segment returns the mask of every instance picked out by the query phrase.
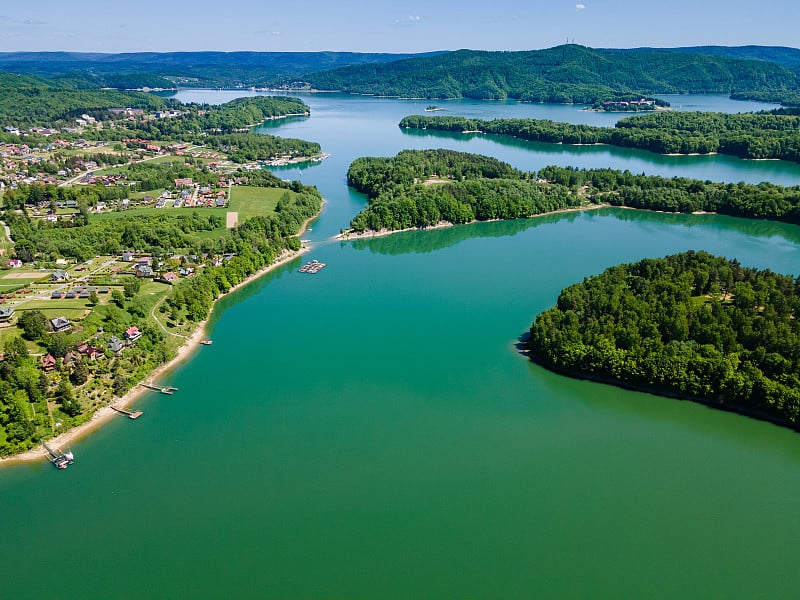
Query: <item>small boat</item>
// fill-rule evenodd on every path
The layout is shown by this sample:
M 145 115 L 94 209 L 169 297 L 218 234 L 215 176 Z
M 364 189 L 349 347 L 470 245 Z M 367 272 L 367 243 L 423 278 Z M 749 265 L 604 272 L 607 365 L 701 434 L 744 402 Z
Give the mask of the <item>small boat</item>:
M 55 467 L 59 469 L 66 469 L 69 465 L 74 463 L 74 456 L 71 451 L 63 452 L 59 449 L 51 449 L 45 442 L 41 442 L 48 453 L 48 458 Z
M 213 341 L 211 340 L 201 340 L 200 344 L 201 343 L 203 345 L 212 345 Z

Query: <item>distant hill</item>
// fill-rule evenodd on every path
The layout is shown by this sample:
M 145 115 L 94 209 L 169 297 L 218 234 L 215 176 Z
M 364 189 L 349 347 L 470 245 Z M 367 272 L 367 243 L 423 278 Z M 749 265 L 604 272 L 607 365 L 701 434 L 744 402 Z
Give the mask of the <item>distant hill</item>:
M 739 59 L 750 59 L 771 62 L 784 66 L 797 72 L 800 67 L 800 49 L 787 47 L 769 46 L 751 46 L 734 47 L 724 46 L 707 46 L 668 48 L 661 49 L 676 52 L 694 54 L 702 54 L 712 56 L 720 56 Z M 652 51 L 657 49 L 649 48 L 639 48 L 638 51 Z
M 512 98 L 531 101 L 588 103 L 626 93 L 651 94 L 678 93 L 739 93 L 767 91 L 774 94 L 796 92 L 800 87 L 797 75 L 785 67 L 771 62 L 661 50 L 603 50 L 574 45 L 563 45 L 545 50 L 517 52 L 492 52 L 467 50 L 391 62 L 349 66 L 310 75 L 305 78 L 314 88 L 373 95 L 407 97 L 497 99 Z
M 437 53 L 417 54 L 405 54 L 329 52 L 196 52 L 103 54 L 99 53 L 39 52 L 16 52 L 12 53 L 0 53 L 0 70 L 22 74 L 31 74 L 49 78 L 66 78 L 78 86 L 123 87 L 173 87 L 176 83 L 182 86 L 239 87 L 262 86 L 268 81 L 288 80 L 316 71 L 327 70 L 349 65 L 367 64 L 400 60 L 416 56 L 429 56 Z

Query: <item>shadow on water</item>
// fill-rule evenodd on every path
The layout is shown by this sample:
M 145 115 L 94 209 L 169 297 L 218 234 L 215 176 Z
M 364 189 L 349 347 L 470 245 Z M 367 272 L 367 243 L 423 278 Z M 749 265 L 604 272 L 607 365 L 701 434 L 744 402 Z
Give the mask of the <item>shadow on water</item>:
M 798 433 L 774 423 L 690 400 L 666 396 L 606 382 L 577 378 L 553 371 L 531 359 L 526 344 L 530 336 L 529 332 L 524 332 L 516 341 L 515 348 L 524 359 L 531 376 L 540 385 L 548 390 L 548 398 L 562 397 L 578 403 L 596 414 L 608 415 L 616 420 L 621 416 L 641 421 L 644 427 L 661 427 L 667 425 L 688 433 L 706 438 L 719 440 L 728 446 L 760 454 L 768 453 L 800 466 L 800 455 L 796 443 Z M 597 421 L 593 424 L 600 430 L 603 426 L 602 422 Z
M 547 215 L 535 218 L 500 221 L 482 222 L 436 229 L 405 231 L 381 237 L 356 239 L 351 241 L 342 241 L 341 245 L 351 244 L 356 250 L 368 250 L 373 253 L 395 255 L 413 253 L 422 254 L 434 252 L 473 238 L 492 238 L 509 237 L 538 226 L 549 224 L 564 220 L 573 221 L 579 216 L 578 212 Z
M 510 237 L 533 228 L 558 222 L 571 222 L 577 219 L 592 219 L 612 217 L 622 222 L 635 222 L 640 225 L 694 227 L 722 226 L 746 236 L 766 238 L 782 238 L 793 244 L 800 244 L 800 226 L 770 221 L 755 220 L 710 214 L 694 215 L 690 214 L 666 213 L 620 208 L 602 208 L 593 210 L 550 214 L 527 219 L 482 222 L 436 229 L 405 231 L 381 237 L 356 239 L 351 241 L 342 241 L 340 245 L 351 244 L 354 249 L 365 250 L 378 254 L 398 255 L 411 253 L 424 254 L 447 248 L 468 239 Z
M 285 264 L 259 277 L 241 288 L 234 293 L 220 298 L 210 316 L 208 327 L 210 329 L 220 320 L 225 312 L 231 307 L 243 302 L 260 293 L 273 282 L 278 280 L 295 270 L 302 264 L 303 257 L 299 256 Z

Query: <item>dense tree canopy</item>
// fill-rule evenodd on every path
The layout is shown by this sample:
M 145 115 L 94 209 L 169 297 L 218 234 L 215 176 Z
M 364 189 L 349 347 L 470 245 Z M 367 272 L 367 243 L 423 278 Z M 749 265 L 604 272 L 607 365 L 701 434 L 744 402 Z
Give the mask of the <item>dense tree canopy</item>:
M 662 154 L 719 153 L 754 159 L 774 158 L 800 162 L 800 117 L 788 110 L 779 110 L 768 113 L 754 113 L 732 114 L 701 112 L 678 112 L 666 111 L 620 119 L 614 128 L 531 119 L 497 119 L 489 121 L 447 116 L 409 116 L 400 121 L 400 127 L 405 128 L 459 132 L 465 131 L 504 135 L 532 141 L 572 144 L 595 144 L 600 143 L 646 150 Z
M 562 372 L 684 397 L 773 419 L 797 427 L 800 423 L 800 321 L 800 279 L 743 267 L 737 262 L 700 252 L 691 252 L 615 267 L 563 290 L 555 307 L 539 315 L 531 327 L 528 348 L 533 359 Z
M 579 103 L 591 104 L 599 100 L 609 100 L 620 94 L 689 93 L 723 93 L 765 91 L 776 93 L 797 92 L 799 87 L 797 75 L 788 69 L 770 62 L 652 50 L 617 51 L 593 49 L 575 45 L 565 45 L 548 49 L 522 52 L 487 52 L 468 50 L 379 64 L 350 66 L 305 77 L 315 88 L 353 93 L 406 97 L 497 99 L 512 98 L 525 101 Z
M 518 171 L 494 158 L 446 150 L 406 151 L 392 158 L 363 157 L 354 161 L 348 172 L 348 184 L 368 196 L 369 205 L 350 222 L 354 231 L 426 227 L 445 221 L 456 224 L 479 220 L 520 218 L 591 203 L 680 213 L 711 212 L 747 218 L 767 219 L 800 224 L 800 186 L 785 187 L 772 184 L 718 183 L 678 177 L 670 178 L 632 174 L 628 171 L 605 169 L 582 170 L 552 166 L 541 169 L 538 173 Z
M 441 221 L 453 223 L 466 223 L 474 220 L 511 219 L 525 217 L 579 205 L 583 201 L 576 195 L 572 195 L 565 186 L 543 185 L 530 176 L 492 158 L 447 150 L 429 150 L 425 151 L 403 151 L 393 158 L 360 158 L 353 162 L 348 171 L 348 184 L 369 196 L 369 206 L 351 221 L 351 228 L 356 231 L 389 229 L 394 230 L 435 225 Z

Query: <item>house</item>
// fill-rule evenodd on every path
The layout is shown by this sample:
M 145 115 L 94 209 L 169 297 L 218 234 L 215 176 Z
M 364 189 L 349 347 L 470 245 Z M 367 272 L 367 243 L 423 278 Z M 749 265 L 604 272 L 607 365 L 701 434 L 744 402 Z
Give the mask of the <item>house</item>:
M 6 267 L 9 268 L 20 268 L 22 265 L 22 261 L 18 259 L 10 259 L 6 261 Z
M 70 277 L 68 273 L 63 270 L 59 269 L 50 275 L 50 282 L 60 282 L 69 281 Z
M 103 354 L 103 350 L 95 346 L 84 343 L 78 346 L 78 352 L 93 361 Z
M 121 260 L 124 262 L 132 262 L 134 257 L 134 253 L 131 251 L 125 251 L 122 253 Z
M 80 361 L 80 356 L 77 352 L 70 351 L 63 357 L 62 362 L 64 366 L 70 366 L 75 363 Z
M 67 291 L 64 297 L 66 299 L 75 299 L 77 294 L 76 293 L 75 291 Z
M 51 299 L 61 299 L 64 295 L 65 294 L 61 291 L 57 290 L 58 291 L 53 291 L 51 295 Z
M 109 288 L 106 286 L 102 286 L 97 289 L 99 294 L 108 294 L 109 292 Z
M 176 281 L 178 280 L 178 276 L 175 272 L 170 271 L 165 273 L 161 276 L 162 280 L 170 284 L 172 284 Z
M 65 331 L 71 328 L 72 324 L 69 320 L 62 316 L 54 318 L 50 322 L 54 331 L 57 332 Z
M 108 342 L 107 346 L 110 350 L 116 354 L 120 354 L 125 346 L 125 342 L 116 336 L 112 336 Z
M 148 277 L 152 276 L 152 268 L 145 264 L 137 264 L 135 268 L 135 275 L 138 277 Z
M 0 307 L 0 322 L 6 322 L 10 320 L 14 313 L 14 309 L 10 307 Z
M 57 362 L 55 358 L 51 354 L 47 354 L 42 361 L 42 366 L 45 371 L 50 371 L 56 368 Z
M 174 179 L 174 184 L 176 188 L 185 187 L 189 187 L 193 185 L 193 181 L 191 177 L 186 178 L 178 178 Z
M 141 331 L 139 330 L 137 326 L 132 326 L 126 330 L 124 334 L 124 338 L 129 342 L 134 342 L 139 339 L 142 335 Z
M 180 275 L 184 277 L 186 277 L 192 275 L 194 271 L 191 267 L 181 267 L 179 270 Z

